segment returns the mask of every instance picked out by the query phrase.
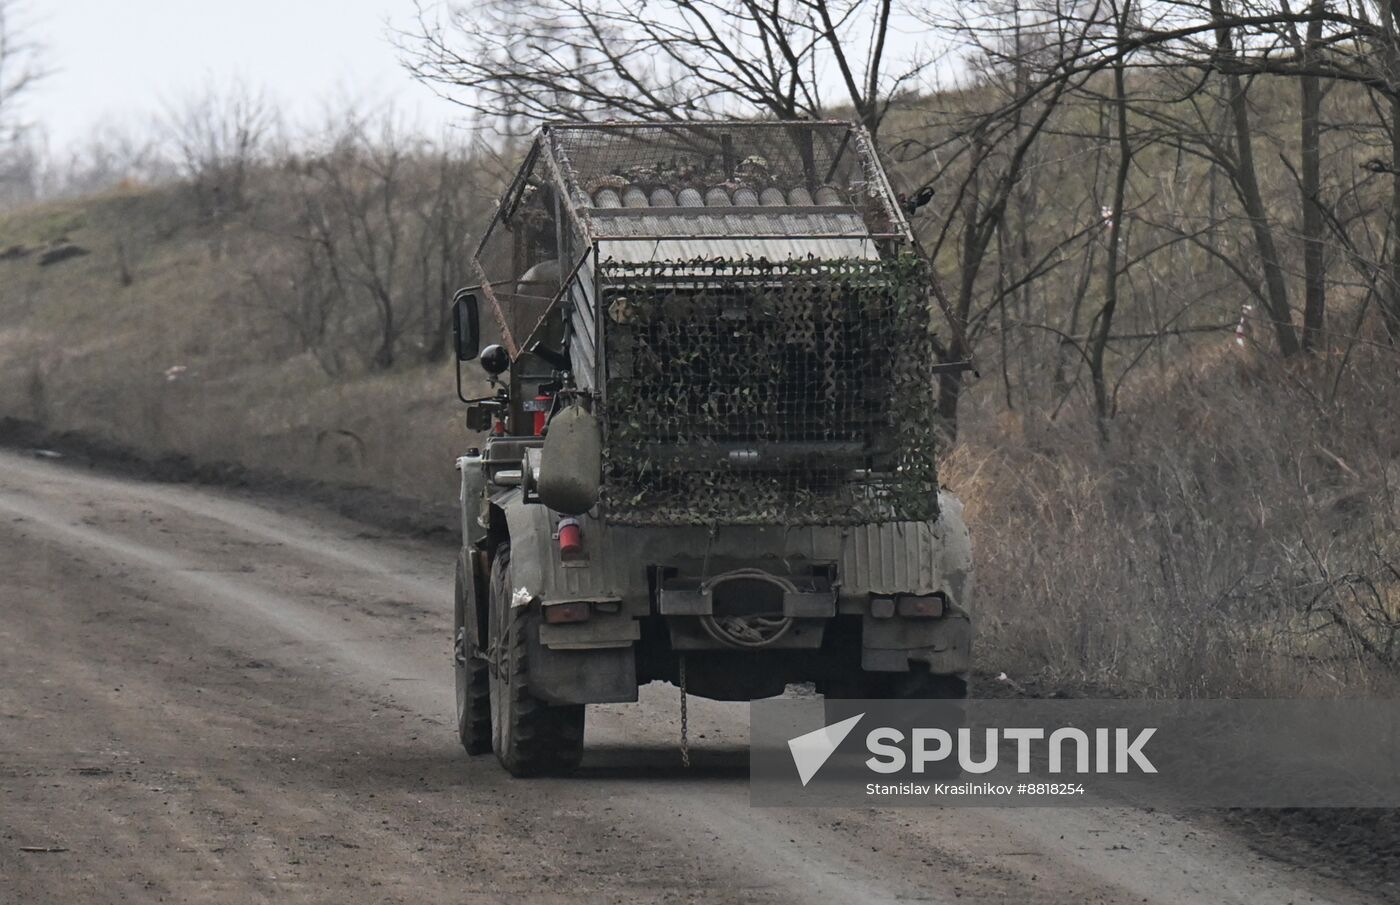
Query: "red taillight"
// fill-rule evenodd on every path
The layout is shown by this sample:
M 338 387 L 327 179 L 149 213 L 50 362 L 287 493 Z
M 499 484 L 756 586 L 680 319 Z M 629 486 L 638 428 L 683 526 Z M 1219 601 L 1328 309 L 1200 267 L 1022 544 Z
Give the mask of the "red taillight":
M 558 541 L 561 560 L 574 560 L 582 558 L 583 554 L 581 526 L 576 519 L 569 518 L 560 521 L 558 529 Z
M 590 615 L 590 604 L 586 602 L 564 602 L 566 603 L 548 604 L 543 607 L 544 622 L 551 624 L 574 623 L 588 620 Z
M 941 618 L 945 613 L 946 597 L 941 592 L 930 595 L 903 595 L 897 598 L 897 612 L 901 617 L 916 618 Z

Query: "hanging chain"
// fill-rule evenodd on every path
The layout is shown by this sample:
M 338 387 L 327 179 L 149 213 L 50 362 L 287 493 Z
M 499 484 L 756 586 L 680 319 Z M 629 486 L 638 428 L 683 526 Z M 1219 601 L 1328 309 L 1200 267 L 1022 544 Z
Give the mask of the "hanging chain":
M 678 657 L 678 673 L 680 692 L 680 721 L 681 725 L 680 746 L 681 760 L 683 767 L 687 768 L 691 766 L 688 742 L 688 723 L 686 677 L 686 663 L 684 655 Z

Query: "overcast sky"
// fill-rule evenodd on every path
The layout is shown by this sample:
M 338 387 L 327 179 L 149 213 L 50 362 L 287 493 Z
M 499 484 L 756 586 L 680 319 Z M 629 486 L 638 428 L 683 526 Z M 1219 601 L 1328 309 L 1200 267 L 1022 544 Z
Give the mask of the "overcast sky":
M 290 127 L 320 125 L 325 105 L 342 106 L 348 99 L 371 104 L 393 103 L 408 120 L 431 132 L 452 125 L 464 125 L 464 111 L 413 80 L 400 65 L 389 35 L 391 28 L 413 29 L 415 18 L 414 0 L 19 0 L 26 37 L 43 45 L 43 60 L 53 72 L 29 97 L 25 118 L 42 125 L 54 154 L 80 148 L 95 127 L 144 133 L 161 112 L 202 94 L 206 85 L 225 86 L 239 80 L 276 100 Z M 934 34 L 906 15 L 894 25 L 886 57 L 927 54 Z M 831 99 L 843 95 L 831 72 Z M 424 4 L 435 10 L 437 0 Z
M 45 60 L 56 71 L 31 97 L 27 116 L 44 124 L 55 152 L 81 142 L 89 130 L 100 123 L 146 125 L 153 114 L 195 92 L 210 79 L 221 85 L 239 77 L 251 86 L 266 88 L 295 122 L 315 117 L 324 101 L 346 95 L 396 103 L 431 128 L 460 117 L 457 110 L 405 75 L 386 36 L 386 20 L 407 27 L 414 15 L 411 0 L 28 0 L 31 37 L 45 45 Z

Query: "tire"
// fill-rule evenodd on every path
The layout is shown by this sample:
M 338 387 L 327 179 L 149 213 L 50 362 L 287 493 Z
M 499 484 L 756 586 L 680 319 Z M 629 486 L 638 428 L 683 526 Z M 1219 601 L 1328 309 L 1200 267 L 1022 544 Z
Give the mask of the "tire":
M 907 673 L 892 674 L 888 697 L 904 700 L 941 700 L 955 702 L 936 706 L 941 715 L 938 721 L 943 728 L 951 732 L 964 728 L 967 723 L 966 702 L 969 686 L 966 674 L 942 675 L 930 673 L 926 664 L 914 663 Z M 959 762 L 942 760 L 927 768 L 924 775 L 929 779 L 941 781 L 954 781 L 962 775 Z
M 968 682 L 965 674 L 947 675 L 931 674 L 924 663 L 911 663 L 909 671 L 900 673 L 862 673 L 850 680 L 832 684 L 825 698 L 824 704 L 826 723 L 831 724 L 863 712 L 863 708 L 856 705 L 855 699 L 949 701 L 954 703 L 932 706 L 929 710 L 935 717 L 932 723 L 953 733 L 966 725 L 966 699 L 968 695 Z M 923 774 L 926 779 L 950 781 L 961 777 L 959 762 L 944 760 L 930 765 Z
M 466 558 L 469 554 L 465 550 L 459 556 L 456 569 L 453 644 L 457 725 L 459 738 L 467 754 L 475 756 L 490 753 L 492 749 L 492 738 L 489 687 L 489 667 L 485 659 L 475 655 L 477 624 L 470 621 L 475 619 L 474 594 L 468 584 L 472 580 Z
M 888 699 L 926 699 L 959 700 L 968 698 L 968 681 L 965 674 L 943 675 L 930 673 L 926 665 L 913 662 L 907 672 L 861 672 L 845 680 L 833 681 L 826 686 L 825 697 L 830 700 L 859 699 L 883 700 Z
M 845 680 L 828 683 L 824 696 L 825 715 L 828 724 L 850 717 L 862 711 L 852 701 L 861 699 L 870 700 L 947 700 L 962 701 L 968 697 L 968 682 L 965 674 L 949 675 L 931 674 L 923 663 L 911 663 L 909 671 L 901 673 L 861 672 Z
M 576 768 L 582 759 L 585 721 L 585 705 L 551 706 L 533 697 L 528 690 L 528 632 L 532 626 L 529 608 L 511 608 L 512 583 L 509 544 L 498 548 L 492 566 L 490 596 L 490 671 L 490 716 L 493 729 L 493 747 L 502 766 L 513 776 L 522 777 L 565 774 Z
M 929 673 L 927 665 L 920 663 L 912 664 L 909 672 L 891 674 L 887 697 L 898 699 L 927 699 L 962 700 L 968 697 L 969 684 L 966 674 L 944 675 Z

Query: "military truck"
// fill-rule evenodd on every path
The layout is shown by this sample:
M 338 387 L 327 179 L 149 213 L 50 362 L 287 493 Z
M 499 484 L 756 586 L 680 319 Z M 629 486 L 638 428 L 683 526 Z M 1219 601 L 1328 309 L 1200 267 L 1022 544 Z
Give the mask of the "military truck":
M 972 637 L 970 544 L 958 501 L 938 487 L 932 397 L 937 374 L 925 265 L 914 252 L 902 199 L 894 194 L 864 129 L 846 122 L 723 122 L 698 124 L 557 124 L 542 128 L 501 201 L 473 259 L 479 285 L 458 293 L 453 304 L 459 395 L 484 444 L 460 457 L 462 544 L 457 563 L 454 642 L 458 731 L 469 754 L 495 753 L 508 771 L 518 776 L 570 772 L 582 757 L 586 704 L 637 701 L 639 686 L 659 680 L 711 699 L 741 701 L 781 694 L 789 684 L 811 683 L 829 698 L 965 697 Z M 479 358 L 486 394 L 466 396 L 462 364 Z

